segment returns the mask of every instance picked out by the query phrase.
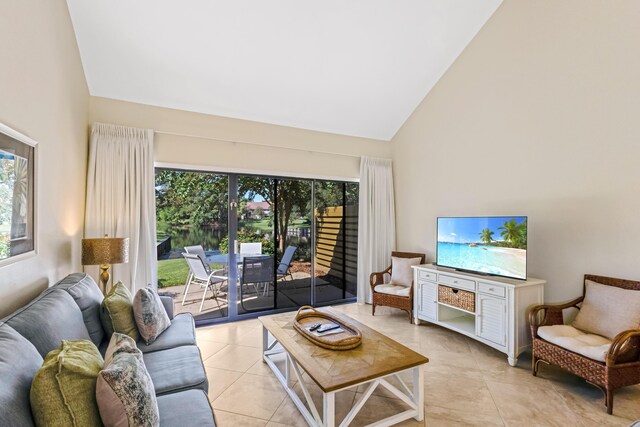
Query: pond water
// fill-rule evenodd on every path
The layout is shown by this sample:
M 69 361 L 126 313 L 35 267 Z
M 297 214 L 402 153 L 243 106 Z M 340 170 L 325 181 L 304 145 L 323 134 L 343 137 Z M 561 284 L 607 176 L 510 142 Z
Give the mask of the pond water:
M 227 231 L 226 227 L 198 227 L 190 228 L 170 228 L 163 230 L 158 230 L 158 241 L 170 235 L 172 239 L 171 245 L 172 249 L 178 249 L 182 250 L 185 246 L 198 245 L 202 245 L 205 251 L 219 250 L 220 241 L 227 236 Z

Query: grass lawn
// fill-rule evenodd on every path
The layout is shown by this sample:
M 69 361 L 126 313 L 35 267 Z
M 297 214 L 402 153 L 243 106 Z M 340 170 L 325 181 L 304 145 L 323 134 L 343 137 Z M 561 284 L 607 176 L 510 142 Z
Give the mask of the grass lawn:
M 176 259 L 162 260 L 158 260 L 158 287 L 161 288 L 179 285 L 184 285 L 189 273 L 189 268 L 185 260 L 181 258 Z
M 158 287 L 163 288 L 173 286 L 178 286 L 185 285 L 189 272 L 189 268 L 186 262 L 183 258 L 176 258 L 178 259 L 160 260 L 158 262 Z M 213 269 L 222 269 L 224 266 L 215 264 L 210 266 Z

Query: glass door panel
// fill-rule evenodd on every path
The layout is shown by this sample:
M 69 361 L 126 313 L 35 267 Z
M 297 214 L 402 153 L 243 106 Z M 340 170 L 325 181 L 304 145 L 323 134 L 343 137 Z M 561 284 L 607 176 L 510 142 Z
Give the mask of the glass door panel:
M 213 270 L 220 270 L 219 276 L 227 275 L 227 260 L 223 253 L 228 241 L 228 175 L 180 170 L 156 169 L 155 191 L 156 195 L 158 276 L 158 290 L 160 294 L 172 296 L 177 313 L 190 311 L 198 321 L 224 318 L 228 317 L 228 284 L 226 280 L 217 281 L 207 286 L 206 277 Z M 197 266 L 191 266 L 183 256 L 186 252 L 200 256 L 200 270 Z M 197 269 L 195 275 L 192 269 Z
M 240 175 L 238 180 L 237 237 L 235 249 L 238 272 L 238 314 L 270 310 L 276 308 L 275 297 L 275 228 L 276 214 L 275 210 L 276 186 L 276 179 L 265 177 Z
M 294 308 L 311 304 L 312 274 L 310 247 L 311 233 L 312 180 L 278 178 L 277 183 L 276 224 L 277 228 L 277 274 L 276 304 L 278 308 Z
M 345 292 L 345 210 L 344 206 L 345 188 L 344 183 L 329 181 L 315 181 L 315 200 L 314 214 L 315 228 L 315 255 L 314 259 L 315 273 L 315 301 L 318 305 L 343 299 Z

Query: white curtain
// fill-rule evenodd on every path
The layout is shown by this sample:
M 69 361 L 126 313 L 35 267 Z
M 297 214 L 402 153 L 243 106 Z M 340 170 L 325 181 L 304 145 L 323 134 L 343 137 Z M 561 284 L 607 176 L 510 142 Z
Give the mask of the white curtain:
M 361 303 L 371 303 L 371 291 L 369 281 L 370 273 L 381 271 L 389 266 L 391 258 L 391 253 L 395 248 L 395 214 L 392 163 L 391 159 L 383 159 L 362 157 L 360 168 L 359 201 L 358 254 L 358 285 L 357 300 Z
M 85 222 L 85 238 L 103 237 L 106 233 L 109 237 L 129 237 L 129 263 L 112 265 L 111 276 L 113 281 L 122 281 L 133 292 L 150 284 L 157 287 L 157 271 L 155 193 L 155 176 L 153 160 L 153 131 L 149 129 L 139 129 L 100 123 L 94 123 L 91 132 L 87 184 L 87 192 Z M 97 272 L 97 268 L 86 271 Z

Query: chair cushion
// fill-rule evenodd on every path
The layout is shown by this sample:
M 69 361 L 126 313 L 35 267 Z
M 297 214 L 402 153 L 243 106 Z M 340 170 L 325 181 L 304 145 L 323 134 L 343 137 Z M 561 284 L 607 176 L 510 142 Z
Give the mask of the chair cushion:
M 413 279 L 413 269 L 410 267 L 414 265 L 419 265 L 421 262 L 421 258 L 410 258 L 392 257 L 392 264 L 391 279 L 390 284 L 401 286 L 411 286 Z
M 103 370 L 99 372 L 95 393 L 102 421 L 105 427 L 116 426 L 159 426 L 159 411 L 152 381 L 145 367 L 142 354 L 137 348 L 133 339 L 124 334 L 114 333 L 106 352 L 108 356 Z
M 157 292 L 152 286 L 138 290 L 133 301 L 133 310 L 136 324 L 142 340 L 147 344 L 152 343 L 172 324 Z
M 183 313 L 175 316 L 170 325 L 154 342 L 148 345 L 141 340 L 137 344 L 138 348 L 145 353 L 188 345 L 196 345 L 195 326 L 193 316 L 189 313 Z
M 140 338 L 133 311 L 133 303 L 131 294 L 124 284 L 117 282 L 104 298 L 101 305 L 101 322 L 109 338 L 115 332 L 123 333 L 130 336 L 136 341 Z
M 586 333 L 581 331 L 570 325 L 554 325 L 552 326 L 542 326 L 538 328 L 538 335 L 545 340 L 553 344 L 597 361 L 604 362 L 608 351 L 611 345 L 611 340 L 599 335 Z
M 409 297 L 410 291 L 411 290 L 410 286 L 402 286 L 391 284 L 381 284 L 383 285 L 378 285 L 374 287 L 375 292 L 407 297 Z
M 0 409 L 0 426 L 12 426 L 19 427 L 33 426 L 34 422 L 32 417 L 29 397 L 32 378 L 41 366 L 43 359 L 33 344 L 8 325 L 0 322 Z
M 92 341 L 96 346 L 100 345 L 105 337 L 105 333 L 100 318 L 100 305 L 103 299 L 102 293 L 95 282 L 92 277 L 85 273 L 74 273 L 69 275 L 49 289 L 64 289 L 72 296 L 82 313 L 83 319 Z
M 32 343 L 43 358 L 51 351 L 59 348 L 62 340 L 76 340 L 81 339 L 92 340 L 84 323 L 82 312 L 69 293 L 61 289 L 54 290 L 43 293 L 32 302 L 5 318 L 5 322 Z
M 34 376 L 30 392 L 30 399 L 33 416 L 37 426 L 97 426 L 102 425 L 95 394 L 97 376 L 103 365 L 103 359 L 95 345 L 89 340 L 64 340 L 59 348 L 50 352 L 46 357 L 42 366 Z
M 195 427 L 215 427 L 214 417 L 213 412 L 206 394 L 201 390 L 188 390 L 180 392 L 159 396 L 157 398 L 160 416 L 160 427 L 185 427 L 185 414 L 188 414 L 188 425 Z
M 601 284 L 588 280 L 585 284 L 586 288 L 584 301 L 572 326 L 583 331 L 603 336 L 613 340 L 617 334 L 627 330 L 640 329 L 640 290 L 630 290 Z
M 194 346 L 182 346 L 176 348 L 146 353 L 143 356 L 145 364 L 153 382 L 156 394 L 161 394 L 168 393 L 190 389 L 200 389 L 206 392 L 208 389 L 208 383 L 198 347 Z

